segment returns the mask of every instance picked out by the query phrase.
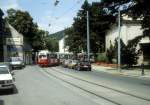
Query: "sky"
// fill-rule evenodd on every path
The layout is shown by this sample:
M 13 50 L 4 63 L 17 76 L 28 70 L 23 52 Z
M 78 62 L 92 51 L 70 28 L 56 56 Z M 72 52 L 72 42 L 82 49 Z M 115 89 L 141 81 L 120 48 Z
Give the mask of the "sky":
M 50 34 L 60 31 L 66 28 L 71 26 L 73 22 L 73 19 L 76 15 L 79 9 L 80 11 L 81 7 L 82 3 L 83 5 L 84 0 L 58 0 L 60 1 L 56 7 L 54 4 L 56 0 L 0 0 L 0 7 L 4 12 L 6 17 L 7 14 L 6 13 L 7 9 L 14 8 L 14 9 L 18 9 L 24 11 L 28 11 L 33 18 L 34 22 L 35 22 L 38 24 L 39 28 L 44 30 L 49 31 Z M 88 3 L 97 2 L 101 0 L 87 0 L 90 2 Z

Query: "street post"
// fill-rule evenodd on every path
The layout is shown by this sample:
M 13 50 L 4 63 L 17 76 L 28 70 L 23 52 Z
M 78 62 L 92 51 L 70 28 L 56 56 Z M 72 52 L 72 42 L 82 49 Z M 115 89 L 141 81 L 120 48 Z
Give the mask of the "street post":
M 121 49 L 120 38 L 121 26 L 120 22 L 121 24 L 120 19 L 120 10 L 118 10 L 118 71 L 121 72 Z
M 90 44 L 89 31 L 89 12 L 87 10 L 87 49 L 88 61 L 90 60 Z

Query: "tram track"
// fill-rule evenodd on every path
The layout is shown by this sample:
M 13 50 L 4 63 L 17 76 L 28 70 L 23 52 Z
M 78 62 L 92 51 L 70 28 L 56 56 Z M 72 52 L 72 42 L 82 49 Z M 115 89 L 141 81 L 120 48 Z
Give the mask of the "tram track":
M 68 84 L 84 91 L 88 93 L 96 96 L 101 99 L 103 99 L 116 105 L 129 105 L 129 102 L 127 102 L 123 100 L 123 102 L 119 100 L 115 100 L 109 97 L 109 94 L 108 97 L 106 95 L 102 96 L 104 95 L 100 93 L 96 93 L 98 92 L 92 90 L 89 88 L 82 86 L 79 85 L 71 81 L 71 82 L 61 77 L 63 76 L 74 79 L 75 80 L 82 81 L 84 85 L 85 82 L 86 83 L 93 85 L 93 86 L 91 87 L 96 86 L 100 88 L 104 88 L 113 92 L 113 91 L 117 94 L 121 94 L 121 96 L 126 97 L 128 97 L 130 101 L 134 100 L 135 99 L 139 101 L 136 101 L 141 103 L 141 101 L 144 103 L 146 102 L 146 104 L 140 104 L 138 103 L 137 105 L 150 105 L 150 100 L 146 98 L 134 95 L 135 94 L 132 94 L 125 92 L 115 89 L 105 86 L 89 81 L 83 79 L 79 77 L 74 76 L 70 74 L 65 73 L 57 70 L 57 69 L 52 67 L 52 69 L 51 67 L 52 72 L 49 71 L 49 69 L 44 69 L 43 67 L 43 71 L 49 75 Z M 135 103 L 133 104 L 136 105 Z
M 101 95 L 95 93 L 89 90 L 83 88 L 70 82 L 66 81 L 66 80 L 59 77 L 45 70 L 43 70 L 44 72 L 53 77 L 66 83 L 77 88 L 82 90 L 88 93 L 98 97 L 99 98 L 103 99 L 114 104 L 115 105 L 123 105 L 119 103 L 104 97 Z
M 81 81 L 89 83 L 93 85 L 94 85 L 105 88 L 111 90 L 118 92 L 122 94 L 128 95 L 133 97 L 147 101 L 149 101 L 150 103 L 150 99 L 144 97 L 138 96 L 134 94 L 129 93 L 115 89 L 110 87 L 99 84 L 98 84 L 94 82 L 89 81 L 84 79 L 82 79 L 76 76 L 74 76 L 70 74 L 65 73 L 57 70 L 58 69 L 52 68 L 50 69 L 52 69 L 56 72 L 60 73 L 64 75 L 68 76 Z

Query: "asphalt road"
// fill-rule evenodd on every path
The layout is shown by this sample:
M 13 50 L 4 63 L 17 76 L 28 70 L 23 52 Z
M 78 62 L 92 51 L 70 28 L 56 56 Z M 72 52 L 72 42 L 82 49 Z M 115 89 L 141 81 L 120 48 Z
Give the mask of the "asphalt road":
M 148 101 L 117 92 L 107 88 L 104 88 L 107 87 L 111 88 L 141 97 L 148 99 L 150 99 L 150 90 L 149 92 L 150 86 L 150 81 L 148 80 L 144 80 L 136 78 L 122 76 L 118 75 L 114 75 L 102 72 L 96 71 L 77 71 L 65 68 L 60 67 L 62 66 L 57 67 L 41 68 L 37 66 L 27 66 L 25 69 L 21 70 L 16 70 L 15 73 L 16 82 L 15 83 L 15 91 L 13 94 L 10 92 L 6 90 L 7 91 L 0 91 L 0 105 L 150 105 L 150 101 Z M 104 86 L 105 87 L 98 86 L 80 80 L 76 78 L 78 78 L 98 84 Z M 69 77 L 70 76 L 77 77 L 75 78 Z M 68 75 L 63 75 L 66 74 Z
M 61 81 L 49 75 L 47 75 L 44 71 L 43 73 L 43 69 L 37 66 L 28 66 L 24 69 L 15 71 L 16 85 L 15 93 L 13 94 L 8 91 L 0 91 L 0 105 L 100 105 L 103 103 L 106 105 L 112 105 L 108 102 L 104 102 L 106 101 L 102 99 L 97 99 L 97 97 L 87 93 L 68 84 L 64 83 Z
M 54 67 L 54 69 L 55 69 L 62 72 L 76 76 L 83 79 L 91 81 L 98 84 L 113 88 L 121 91 L 126 92 L 137 95 L 138 96 L 144 97 L 148 99 L 150 99 L 150 80 L 145 80 L 138 78 L 132 77 L 128 77 L 121 75 L 111 74 L 99 71 L 93 70 L 90 72 L 83 71 L 79 71 L 71 70 L 66 68 L 62 68 L 61 66 L 59 67 Z

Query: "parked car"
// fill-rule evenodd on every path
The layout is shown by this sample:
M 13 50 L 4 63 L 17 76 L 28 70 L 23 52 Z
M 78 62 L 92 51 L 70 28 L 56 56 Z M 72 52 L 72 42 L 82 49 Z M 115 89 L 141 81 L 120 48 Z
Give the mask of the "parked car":
M 68 68 L 74 69 L 77 64 L 78 61 L 76 60 L 71 60 L 68 65 Z
M 77 66 L 76 64 L 75 69 L 80 71 L 81 70 L 86 70 L 91 71 L 91 63 L 88 61 L 78 61 Z
M 11 57 L 10 60 L 10 64 L 12 68 L 18 68 L 23 69 L 21 68 L 25 67 L 25 65 L 23 61 L 20 57 Z
M 70 59 L 66 59 L 68 60 L 64 60 L 62 63 L 63 68 L 64 67 L 68 67 L 68 66 L 71 61 Z
M 5 89 L 11 89 L 13 92 L 14 88 L 14 80 L 13 75 L 15 74 L 12 73 L 7 65 L 0 65 L 0 90 Z

